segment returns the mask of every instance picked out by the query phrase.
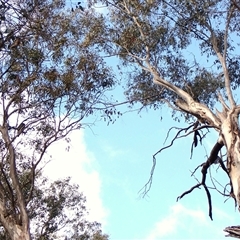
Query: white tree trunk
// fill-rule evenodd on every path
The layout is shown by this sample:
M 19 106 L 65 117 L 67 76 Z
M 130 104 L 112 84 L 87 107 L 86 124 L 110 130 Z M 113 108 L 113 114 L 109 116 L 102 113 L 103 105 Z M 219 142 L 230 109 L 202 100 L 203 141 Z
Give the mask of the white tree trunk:
M 14 213 L 9 214 L 6 208 L 6 204 L 4 200 L 0 201 L 0 219 L 1 223 L 4 227 L 11 239 L 12 240 L 29 240 L 31 239 L 29 227 L 29 220 L 26 203 L 26 199 L 24 199 L 23 193 L 19 181 L 19 177 L 17 172 L 16 161 L 17 162 L 15 149 L 11 140 L 10 139 L 7 126 L 0 126 L 0 131 L 2 134 L 3 139 L 8 147 L 9 158 L 8 161 L 10 172 L 10 179 L 12 186 L 10 185 L 12 193 L 14 191 L 16 195 L 16 199 L 12 204 L 12 209 Z M 19 211 L 19 216 L 21 220 L 20 222 L 17 215 L 16 217 L 16 209 L 20 210 Z M 2 194 L 4 196 L 4 190 Z
M 240 204 L 240 132 L 237 120 L 237 118 L 234 113 L 230 113 L 223 123 L 222 122 L 221 132 L 225 146 L 227 150 L 227 167 L 231 181 L 233 190 L 233 193 L 236 201 L 238 205 L 239 208 Z
M 2 223 L 11 240 L 31 240 L 31 238 L 30 231 L 28 225 L 30 224 L 19 226 L 21 225 L 16 224 L 14 220 L 10 217 L 12 216 L 9 216 L 3 220 Z
M 24 228 L 18 225 L 15 225 L 13 229 L 13 231 L 12 240 L 31 240 L 31 237 L 28 229 L 25 230 L 27 231 L 23 231 Z

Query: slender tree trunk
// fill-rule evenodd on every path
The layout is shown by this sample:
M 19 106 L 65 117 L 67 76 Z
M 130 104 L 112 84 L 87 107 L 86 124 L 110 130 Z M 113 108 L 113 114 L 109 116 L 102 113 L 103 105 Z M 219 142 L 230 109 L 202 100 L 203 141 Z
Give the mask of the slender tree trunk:
M 9 135 L 8 130 L 8 124 L 5 124 L 5 126 L 0 126 L 0 132 L 2 133 L 2 137 L 8 149 L 9 158 L 7 164 L 9 164 L 9 174 L 11 182 L 9 185 L 10 190 L 13 199 L 11 203 L 12 211 L 13 213 L 9 214 L 4 201 L 0 202 L 0 220 L 2 224 L 6 230 L 11 239 L 12 240 L 31 240 L 29 225 L 29 219 L 26 204 L 26 200 L 23 195 L 17 171 L 16 162 L 17 162 L 15 149 Z M 1 192 L 0 188 L 0 192 L 4 199 L 5 192 Z M 17 216 L 17 212 L 19 212 L 19 217 Z M 14 197 L 14 191 L 15 193 L 15 200 Z M 18 211 L 15 210 L 18 209 Z

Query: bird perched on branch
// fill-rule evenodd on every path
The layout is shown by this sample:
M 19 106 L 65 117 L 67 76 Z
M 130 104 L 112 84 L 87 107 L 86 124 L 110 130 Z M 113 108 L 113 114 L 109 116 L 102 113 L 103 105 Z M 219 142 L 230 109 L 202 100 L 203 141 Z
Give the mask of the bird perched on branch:
M 25 128 L 25 123 L 22 122 L 17 128 L 18 135 L 22 134 Z

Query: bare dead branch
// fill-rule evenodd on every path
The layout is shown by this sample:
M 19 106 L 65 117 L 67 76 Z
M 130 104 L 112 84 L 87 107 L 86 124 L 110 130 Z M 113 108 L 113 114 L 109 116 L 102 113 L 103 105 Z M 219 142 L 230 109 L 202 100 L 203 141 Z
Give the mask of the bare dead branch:
M 202 167 L 202 171 L 201 169 L 202 174 L 202 178 L 201 182 L 197 184 L 188 190 L 186 191 L 177 198 L 177 201 L 184 197 L 186 195 L 190 193 L 196 188 L 200 188 L 200 186 L 203 186 L 207 196 L 209 209 L 209 216 L 211 220 L 213 220 L 212 215 L 212 206 L 211 195 L 207 186 L 206 185 L 206 180 L 208 168 L 213 164 L 218 156 L 218 153 L 223 146 L 223 144 L 218 142 L 214 145 L 209 157 L 206 162 L 201 165 Z M 199 165 L 195 170 L 194 173 L 198 167 L 199 169 Z
M 172 127 L 168 130 L 167 135 L 164 141 L 164 145 L 167 140 L 171 131 L 174 129 L 179 130 L 175 137 L 176 139 L 177 135 L 179 135 L 181 131 L 185 130 L 186 131 L 193 126 L 195 125 L 194 124 L 190 125 L 190 126 L 186 128 Z
M 224 172 L 228 175 L 228 172 L 226 167 L 224 163 L 223 162 L 222 158 L 219 158 L 219 163 Z
M 201 185 L 202 187 L 202 183 L 199 183 L 197 184 L 189 189 L 189 190 L 186 191 L 181 195 L 177 197 L 177 201 L 184 197 L 186 195 L 190 193 L 196 188 L 200 188 Z
M 201 164 L 195 168 L 193 172 L 191 172 L 191 176 L 194 176 L 195 172 L 201 167 L 203 167 L 204 163 Z
M 201 144 L 202 144 L 202 140 L 204 136 L 201 136 L 201 135 L 197 129 L 198 125 L 199 125 L 199 121 L 198 120 L 194 123 L 193 130 L 194 134 L 193 138 L 193 142 L 191 148 L 191 154 L 190 159 L 192 158 L 193 152 L 193 147 L 197 147 L 198 143 L 198 139 L 199 139 Z
M 190 126 L 186 128 L 182 128 L 180 129 L 172 140 L 170 144 L 162 148 L 153 155 L 153 162 L 151 170 L 149 179 L 142 189 L 141 188 L 139 192 L 142 192 L 143 197 L 145 197 L 151 188 L 153 179 L 153 175 L 155 170 L 156 164 L 156 155 L 157 155 L 164 150 L 171 147 L 176 139 L 177 139 L 179 135 L 182 131 L 186 131 L 194 125 L 194 124 L 191 125 Z
M 198 130 L 204 129 L 207 128 L 215 128 L 215 126 L 204 125 L 202 126 L 197 127 L 195 130 L 190 131 L 186 134 L 182 135 L 179 135 L 183 132 L 186 132 L 191 128 L 195 126 L 196 128 L 196 122 L 185 128 L 180 128 L 174 127 L 170 128 L 167 134 L 167 136 L 164 142 L 165 142 L 168 137 L 171 130 L 175 129 L 179 130 L 175 135 L 170 144 L 162 148 L 156 152 L 153 156 L 153 162 L 152 167 L 150 172 L 150 176 L 147 182 L 143 187 L 143 188 L 138 191 L 141 192 L 142 192 L 142 196 L 145 197 L 150 190 L 152 185 L 154 170 L 155 172 L 156 162 L 156 156 L 164 150 L 170 148 L 174 143 L 177 139 L 185 137 Z
M 231 197 L 230 193 L 226 188 L 226 186 L 223 186 L 217 179 L 213 178 L 212 179 L 212 183 L 214 186 L 215 190 L 223 196 L 226 197 Z M 215 182 L 224 189 L 224 192 L 219 191 L 216 186 Z M 228 194 L 225 194 L 226 191 L 228 191 Z
M 211 220 L 213 220 L 212 213 L 212 206 L 211 195 L 207 186 L 204 184 L 203 186 L 206 192 L 207 197 L 208 201 L 209 209 L 209 216 Z

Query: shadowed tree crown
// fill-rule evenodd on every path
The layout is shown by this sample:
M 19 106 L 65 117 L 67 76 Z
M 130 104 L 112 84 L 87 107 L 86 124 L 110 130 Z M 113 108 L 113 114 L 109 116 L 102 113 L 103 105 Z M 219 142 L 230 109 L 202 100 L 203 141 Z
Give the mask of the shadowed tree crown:
M 209 129 L 216 131 L 218 136 L 206 162 L 202 164 L 202 178 L 200 182 L 184 193 L 179 198 L 202 186 L 206 193 L 209 206 L 209 215 L 212 219 L 212 204 L 210 191 L 206 183 L 207 172 L 212 163 L 217 163 L 229 177 L 230 191 L 224 194 L 230 196 L 240 205 L 240 135 L 238 118 L 240 111 L 238 96 L 239 86 L 239 36 L 240 4 L 235 0 L 183 0 L 114 0 L 89 0 L 74 6 L 62 0 L 25 0 L 14 1 L 0 0 L 0 55 L 1 61 L 0 66 L 1 116 L 0 125 L 1 171 L 0 198 L 0 222 L 12 239 L 31 239 L 28 209 L 32 200 L 35 187 L 35 177 L 41 164 L 45 161 L 48 147 L 58 140 L 64 138 L 69 141 L 67 137 L 70 132 L 83 126 L 83 121 L 86 117 L 99 115 L 111 121 L 114 114 L 121 115 L 110 100 L 107 90 L 111 90 L 119 83 L 124 89 L 125 95 L 132 108 L 135 103 L 140 103 L 142 107 L 150 107 L 157 109 L 164 105 L 172 109 L 173 116 L 190 124 L 187 128 L 180 129 L 173 141 L 185 135 L 193 134 L 193 147 L 197 147 L 202 141 Z M 26 194 L 21 182 L 22 170 L 26 171 L 31 184 Z M 114 74 L 112 68 L 107 64 L 111 58 L 117 61 L 119 73 Z M 235 229 L 230 228 L 226 230 L 235 237 L 238 233 Z M 147 192 L 152 182 L 153 170 L 145 191 Z M 226 160 L 221 157 L 221 148 L 226 150 Z M 156 162 L 155 153 L 153 171 Z
M 98 41 L 94 41 L 90 33 L 95 32 L 98 39 L 102 33 L 102 19 L 95 15 L 94 10 L 89 10 L 87 17 L 79 8 L 72 12 L 64 0 L 21 0 L 17 1 L 0 0 L 0 107 L 0 147 L 1 151 L 0 170 L 0 221 L 9 239 L 20 240 L 34 239 L 29 228 L 33 213 L 30 209 L 37 197 L 41 198 L 41 194 L 36 196 L 36 177 L 43 166 L 50 158 L 47 152 L 50 145 L 61 139 L 66 139 L 66 145 L 70 141 L 67 136 L 71 131 L 79 129 L 84 125 L 83 119 L 91 116 L 93 120 L 98 111 L 102 116 L 108 117 L 108 111 L 105 111 L 105 104 L 109 101 L 106 92 L 115 86 L 114 75 L 100 54 L 101 48 Z M 51 234 L 49 229 L 54 227 L 48 221 L 43 235 Z

